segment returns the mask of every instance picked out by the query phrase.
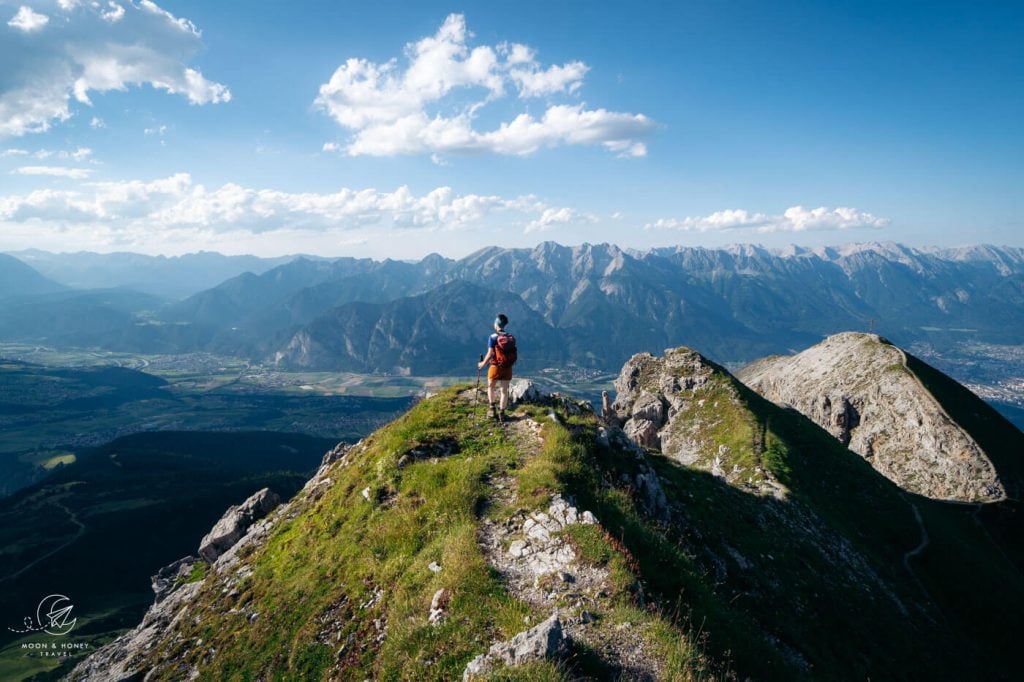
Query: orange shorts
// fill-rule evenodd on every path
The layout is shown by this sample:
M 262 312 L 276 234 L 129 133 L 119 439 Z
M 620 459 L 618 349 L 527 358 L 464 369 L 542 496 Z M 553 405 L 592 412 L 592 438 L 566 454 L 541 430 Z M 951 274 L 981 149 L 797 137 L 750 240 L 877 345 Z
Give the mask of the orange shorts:
M 487 377 L 489 381 L 510 381 L 512 378 L 512 366 L 504 367 L 498 367 L 497 365 L 491 364 L 488 371 Z

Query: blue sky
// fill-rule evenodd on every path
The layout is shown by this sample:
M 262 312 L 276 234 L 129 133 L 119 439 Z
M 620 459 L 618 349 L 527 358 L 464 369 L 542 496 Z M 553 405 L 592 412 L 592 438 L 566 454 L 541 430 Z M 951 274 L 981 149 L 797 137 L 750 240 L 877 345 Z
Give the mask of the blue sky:
M 565 243 L 608 241 L 633 247 L 754 242 L 774 246 L 894 240 L 917 245 L 1024 244 L 1021 191 L 1024 174 L 1024 11 L 1019 3 L 816 2 L 518 3 L 184 2 L 57 0 L 0 0 L 0 93 L 0 249 L 119 250 L 174 254 L 203 249 L 267 255 L 296 252 L 412 258 L 434 251 L 457 257 L 487 244 L 522 246 L 549 239 Z

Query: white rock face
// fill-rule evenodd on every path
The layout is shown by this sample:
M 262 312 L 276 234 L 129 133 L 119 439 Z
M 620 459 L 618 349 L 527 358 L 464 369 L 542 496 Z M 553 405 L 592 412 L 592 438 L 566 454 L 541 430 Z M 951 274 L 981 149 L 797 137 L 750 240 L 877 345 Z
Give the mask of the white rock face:
M 640 447 L 654 449 L 686 466 L 705 470 L 733 485 L 741 486 L 749 492 L 784 498 L 785 489 L 762 464 L 763 444 L 754 429 L 747 427 L 749 438 L 730 447 L 721 443 L 722 434 L 745 426 L 738 383 L 724 371 L 692 349 L 681 347 L 666 350 L 661 358 L 645 353 L 635 355 L 627 361 L 615 383 L 617 395 L 613 406 L 625 437 Z M 649 514 L 666 520 L 671 516 L 653 469 L 648 476 L 639 477 L 635 483 L 646 499 L 645 506 Z
M 855 452 L 866 458 L 876 470 L 908 491 L 938 499 L 965 501 L 1000 500 L 1006 493 L 992 463 L 973 438 L 958 425 L 907 366 L 904 352 L 880 339 L 877 335 L 848 332 L 835 335 L 796 355 L 764 358 L 740 370 L 737 377 L 769 400 L 795 408 L 828 431 Z
M 251 526 L 279 505 L 280 497 L 266 487 L 251 496 L 240 505 L 230 507 L 227 511 L 200 543 L 199 554 L 207 563 L 212 563 L 240 540 Z
M 510 667 L 520 666 L 530 662 L 551 658 L 557 658 L 565 647 L 565 640 L 561 620 L 556 612 L 546 620 L 529 630 L 516 634 L 510 641 L 493 644 L 487 653 L 476 657 L 468 664 L 463 675 L 463 680 L 470 680 L 484 676 L 498 662 Z
M 510 383 L 509 390 L 509 398 L 510 404 L 517 404 L 535 402 L 541 400 L 541 394 L 533 382 L 527 379 L 515 379 Z

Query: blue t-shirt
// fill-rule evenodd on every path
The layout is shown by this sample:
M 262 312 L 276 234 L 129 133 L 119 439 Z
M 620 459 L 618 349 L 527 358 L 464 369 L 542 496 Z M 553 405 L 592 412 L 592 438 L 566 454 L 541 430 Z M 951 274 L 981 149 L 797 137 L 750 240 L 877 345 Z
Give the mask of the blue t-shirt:
M 488 340 L 488 349 L 492 350 L 496 347 L 498 338 L 500 334 L 503 335 L 508 333 L 503 331 L 504 332 L 491 334 Z

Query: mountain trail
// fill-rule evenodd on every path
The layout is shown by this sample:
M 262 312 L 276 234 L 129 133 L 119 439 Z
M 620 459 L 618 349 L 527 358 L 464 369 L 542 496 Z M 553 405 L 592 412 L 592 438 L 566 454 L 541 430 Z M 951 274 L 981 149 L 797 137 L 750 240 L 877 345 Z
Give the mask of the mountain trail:
M 918 545 L 912 549 L 904 553 L 903 560 L 904 565 L 907 569 L 916 579 L 917 577 L 910 564 L 910 559 L 919 555 L 927 548 L 930 542 L 928 533 L 919 510 L 915 504 L 908 502 L 914 514 L 916 522 L 921 533 L 921 539 Z
M 921 538 L 918 544 L 903 554 L 903 565 L 911 576 L 918 587 L 935 609 L 947 627 L 951 627 L 949 619 L 939 603 L 934 597 L 914 570 L 911 564 L 911 559 L 920 555 L 927 549 L 930 543 L 930 538 L 922 516 L 917 506 L 908 499 L 905 493 L 901 495 L 911 508 L 917 525 L 921 534 Z
M 58 498 L 50 501 L 51 504 L 60 508 L 68 515 L 70 521 L 77 526 L 77 531 L 72 537 L 55 548 L 34 560 L 17 571 L 0 579 L 0 583 L 6 582 L 14 579 L 27 572 L 37 565 L 61 551 L 75 542 L 82 536 L 85 531 L 85 526 L 78 518 L 75 512 L 70 509 Z
M 559 614 L 565 634 L 578 645 L 599 653 L 614 678 L 647 681 L 659 680 L 659 657 L 646 649 L 645 638 L 632 631 L 632 623 L 626 622 L 613 626 L 596 621 L 595 612 L 609 612 L 612 608 L 610 574 L 608 566 L 587 564 L 569 533 L 572 526 L 601 526 L 593 513 L 576 508 L 572 499 L 555 493 L 544 511 L 529 511 L 521 506 L 504 522 L 484 518 L 478 531 L 478 542 L 489 565 L 498 572 L 512 595 L 542 609 Z M 515 445 L 521 462 L 534 457 L 545 447 L 541 423 L 522 413 L 513 413 L 506 426 L 508 436 Z M 493 490 L 493 506 L 515 506 L 519 489 L 518 477 L 504 473 L 489 480 Z M 527 620 L 526 626 L 535 625 Z

